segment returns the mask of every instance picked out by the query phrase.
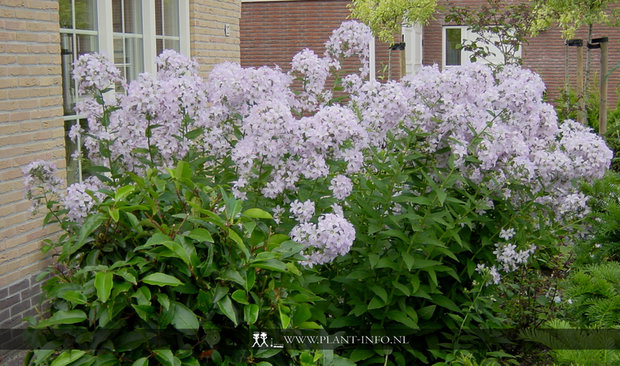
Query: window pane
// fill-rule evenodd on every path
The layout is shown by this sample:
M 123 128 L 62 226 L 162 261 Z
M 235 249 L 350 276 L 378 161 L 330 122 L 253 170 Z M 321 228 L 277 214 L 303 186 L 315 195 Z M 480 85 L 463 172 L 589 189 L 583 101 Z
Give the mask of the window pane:
M 143 72 L 143 50 L 142 39 L 138 38 L 125 38 L 125 52 L 126 76 L 128 80 L 135 80 L 139 74 Z
M 156 39 L 156 51 L 157 55 L 160 55 L 163 51 L 163 39 Z
M 445 30 L 446 32 L 446 65 L 461 65 L 461 49 L 456 47 L 461 45 L 461 29 L 457 28 L 450 28 Z
M 75 0 L 75 5 L 76 27 L 78 29 L 92 30 L 96 30 L 97 25 L 96 16 L 96 4 L 95 0 Z
M 123 1 L 121 0 L 112 0 L 112 14 L 113 28 L 113 32 L 123 33 L 123 28 L 122 26 L 123 22 L 122 14 L 123 14 L 122 6 L 123 8 Z
M 77 47 L 77 57 L 87 53 L 92 53 L 97 51 L 98 47 L 98 43 L 97 36 L 85 35 L 81 35 L 76 35 Z
M 72 5 L 71 0 L 59 0 L 59 20 L 60 28 L 71 29 L 73 28 L 72 21 Z
M 179 5 L 178 0 L 163 0 L 164 11 L 163 24 L 164 35 L 169 36 L 179 36 Z
M 64 115 L 70 115 L 75 114 L 73 110 L 75 103 L 75 88 L 71 73 L 72 73 L 72 63 L 74 58 L 73 45 L 73 35 L 69 34 L 61 34 L 61 61 L 62 75 L 63 97 L 63 103 Z
M 156 35 L 163 35 L 163 21 L 162 10 L 163 12 L 162 5 L 162 0 L 155 0 L 155 13 L 156 31 Z
M 116 66 L 120 68 L 125 63 L 124 59 L 124 45 L 123 38 L 120 38 L 114 37 L 113 41 L 114 49 L 114 62 Z
M 141 0 L 124 0 L 124 33 L 142 33 L 142 27 L 141 4 Z
M 168 39 L 164 41 L 164 49 L 168 49 L 178 51 L 176 52 L 180 52 L 180 41 L 178 40 L 168 40 Z

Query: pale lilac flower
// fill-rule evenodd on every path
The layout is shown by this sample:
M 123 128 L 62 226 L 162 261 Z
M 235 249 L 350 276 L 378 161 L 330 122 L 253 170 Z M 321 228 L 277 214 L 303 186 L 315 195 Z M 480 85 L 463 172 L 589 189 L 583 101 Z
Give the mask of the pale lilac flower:
M 342 216 L 332 213 L 320 216 L 317 224 L 308 222 L 299 224 L 294 227 L 291 232 L 291 238 L 301 244 L 306 244 L 306 249 L 301 253 L 307 258 L 301 264 L 311 267 L 315 265 L 329 263 L 339 256 L 344 255 L 349 252 L 355 238 L 355 229 L 351 223 Z
M 324 104 L 331 98 L 331 92 L 325 89 L 325 83 L 330 73 L 329 58 L 319 58 L 312 50 L 305 48 L 294 56 L 291 63 L 291 69 L 290 74 L 299 77 L 302 83 L 302 92 L 298 97 L 300 102 L 299 105 L 302 110 L 311 111 L 315 110 L 317 106 Z
M 311 220 L 314 215 L 315 211 L 315 204 L 312 200 L 308 200 L 301 202 L 298 200 L 294 200 L 290 205 L 290 211 L 293 218 L 297 221 L 301 223 L 305 223 Z
M 26 198 L 32 201 L 32 205 L 30 209 L 32 213 L 36 213 L 38 209 L 41 205 L 45 204 L 50 200 L 56 199 L 65 183 L 62 179 L 57 176 L 58 172 L 55 164 L 40 160 L 37 160 L 30 163 L 22 169 L 24 180 Z
M 368 26 L 357 21 L 344 21 L 339 28 L 333 31 L 329 39 L 325 44 L 326 50 L 325 55 L 331 58 L 331 66 L 337 69 L 340 69 L 340 59 L 357 56 L 362 63 L 362 67 L 360 68 L 361 78 L 367 77 L 369 73 L 369 46 L 372 39 L 372 32 Z
M 101 181 L 95 177 L 90 177 L 83 182 L 72 184 L 68 186 L 63 201 L 65 207 L 68 211 L 66 215 L 68 220 L 79 224 L 84 222 L 86 218 L 93 210 L 96 204 L 104 199 L 104 194 L 98 191 L 103 185 Z
M 353 184 L 351 180 L 347 177 L 343 175 L 336 175 L 331 181 L 329 188 L 332 192 L 333 196 L 337 199 L 342 200 L 346 199 L 351 193 L 353 188 Z
M 516 233 L 515 229 L 513 228 L 509 228 L 507 229 L 501 229 L 499 236 L 501 238 L 507 241 L 513 238 Z
M 83 55 L 73 64 L 73 78 L 76 83 L 79 95 L 85 95 L 91 93 L 98 93 L 106 89 L 114 87 L 115 83 L 123 83 L 124 81 L 121 77 L 120 71 L 115 67 L 113 62 L 104 55 L 97 53 Z

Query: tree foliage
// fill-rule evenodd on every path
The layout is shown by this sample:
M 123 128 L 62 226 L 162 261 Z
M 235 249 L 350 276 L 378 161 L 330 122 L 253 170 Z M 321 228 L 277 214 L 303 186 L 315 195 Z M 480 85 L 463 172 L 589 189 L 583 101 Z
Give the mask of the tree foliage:
M 431 18 L 436 8 L 437 0 L 353 0 L 349 6 L 352 12 L 352 16 L 359 19 L 370 27 L 374 35 L 384 42 L 394 43 L 394 34 L 400 32 L 400 28 L 402 24 L 425 23 Z
M 556 24 L 562 29 L 564 37 L 568 39 L 574 36 L 576 31 L 583 26 L 589 26 L 595 24 L 611 24 L 619 19 L 618 9 L 611 9 L 616 0 L 550 0 L 540 1 L 536 1 L 535 8 L 536 21 L 532 28 L 534 32 L 542 31 L 552 24 Z

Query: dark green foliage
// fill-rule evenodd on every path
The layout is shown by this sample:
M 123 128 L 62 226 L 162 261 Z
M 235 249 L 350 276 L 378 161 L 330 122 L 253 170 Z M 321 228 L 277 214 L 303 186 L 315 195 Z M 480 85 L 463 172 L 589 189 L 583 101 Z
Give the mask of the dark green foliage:
M 50 317 L 39 322 L 32 321 L 39 346 L 46 346 L 31 353 L 31 363 L 37 365 L 65 365 L 64 360 L 83 365 L 195 365 L 203 364 L 209 360 L 222 365 L 254 364 L 268 357 L 273 364 L 289 365 L 293 357 L 285 351 L 266 353 L 262 350 L 251 348 L 252 332 L 258 329 L 309 327 L 308 318 L 294 315 L 310 308 L 313 300 L 318 299 L 306 286 L 297 265 L 300 246 L 281 235 L 274 235 L 270 214 L 258 208 L 245 208 L 224 189 L 211 187 L 209 178 L 199 173 L 198 166 L 182 161 L 176 167 L 165 172 L 150 170 L 144 178 L 131 174 L 125 177 L 120 189 L 109 192 L 96 213 L 89 216 L 83 225 L 73 227 L 57 242 L 49 242 L 50 246 L 59 248 L 59 265 L 43 288 L 51 302 Z

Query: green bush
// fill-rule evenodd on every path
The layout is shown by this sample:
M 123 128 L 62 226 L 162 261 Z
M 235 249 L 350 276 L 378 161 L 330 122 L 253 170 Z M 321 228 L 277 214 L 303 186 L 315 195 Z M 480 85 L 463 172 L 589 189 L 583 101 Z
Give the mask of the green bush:
M 296 263 L 299 259 L 300 245 L 288 240 L 286 236 L 274 234 L 271 214 L 257 208 L 242 210 L 242 201 L 235 200 L 223 189 L 212 187 L 197 165 L 181 161 L 176 168 L 164 172 L 152 170 L 143 178 L 132 174 L 125 178 L 125 184 L 115 191 L 107 191 L 98 212 L 89 216 L 83 225 L 50 244 L 49 248 L 59 248 L 59 267 L 42 288 L 51 301 L 50 317 L 39 322 L 32 321 L 39 349 L 30 353 L 34 365 L 67 364 L 70 360 L 75 365 L 106 364 L 106 360 L 122 364 L 147 365 L 150 358 L 163 365 L 200 365 L 207 359 L 223 365 L 252 364 L 269 357 L 273 364 L 290 365 L 292 356 L 284 352 L 248 348 L 254 330 L 264 329 L 314 326 L 307 322 L 315 295 L 307 289 Z

